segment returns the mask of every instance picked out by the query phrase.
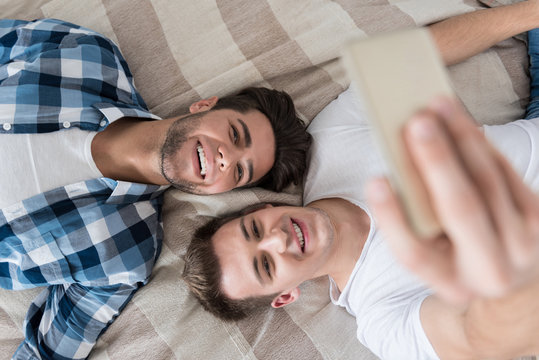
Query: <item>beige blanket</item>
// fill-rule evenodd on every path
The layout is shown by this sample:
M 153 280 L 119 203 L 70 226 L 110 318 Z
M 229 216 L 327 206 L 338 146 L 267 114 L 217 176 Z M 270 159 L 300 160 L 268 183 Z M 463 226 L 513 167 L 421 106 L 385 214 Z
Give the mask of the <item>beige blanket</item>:
M 326 105 L 349 85 L 338 59 L 341 46 L 349 39 L 395 29 L 428 24 L 450 16 L 475 10 L 487 6 L 475 0 L 136 0 L 0 0 L 1 17 L 26 19 L 53 17 L 73 22 L 96 30 L 110 37 L 119 45 L 133 72 L 139 90 L 152 111 L 162 117 L 185 113 L 190 103 L 202 97 L 227 94 L 249 85 L 266 86 L 286 90 L 292 95 L 303 118 L 308 122 Z M 261 200 L 282 201 L 299 204 L 301 186 L 280 194 L 254 189 L 207 197 L 189 195 L 175 190 L 168 191 L 165 197 L 164 217 L 166 234 L 162 253 L 149 284 L 138 292 L 122 314 L 100 339 L 90 357 L 91 359 L 375 359 L 355 338 L 355 320 L 344 311 L 329 303 L 327 278 L 303 285 L 301 299 L 285 309 L 264 311 L 251 319 L 235 323 L 223 323 L 206 314 L 188 293 L 180 278 L 183 265 L 182 257 L 193 230 L 211 216 Z M 449 69 L 457 92 L 474 117 L 484 123 L 501 123 L 521 117 L 528 98 L 527 56 L 524 43 L 521 38 L 506 40 L 495 48 Z M 22 322 L 30 301 L 39 290 L 19 292 L 0 291 L 0 359 L 9 358 L 23 338 Z M 502 1 L 482 1 L 492 6 L 499 5 Z

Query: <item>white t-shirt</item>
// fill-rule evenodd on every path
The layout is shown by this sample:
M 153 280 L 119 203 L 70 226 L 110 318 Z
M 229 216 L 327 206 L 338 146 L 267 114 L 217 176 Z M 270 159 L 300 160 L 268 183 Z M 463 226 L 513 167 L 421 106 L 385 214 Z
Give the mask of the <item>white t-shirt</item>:
M 371 176 L 384 174 L 386 168 L 373 140 L 361 106 L 351 90 L 346 90 L 313 120 L 308 129 L 314 140 L 310 152 L 309 167 L 304 189 L 304 205 L 323 198 L 338 197 L 345 199 L 364 209 L 371 218 L 371 229 L 360 257 L 343 291 L 340 295 L 333 281 L 330 295 L 334 303 L 344 307 L 356 318 L 358 339 L 374 353 L 383 359 L 438 359 L 420 323 L 420 308 L 423 300 L 433 292 L 397 263 L 376 227 L 376 223 L 367 209 L 363 186 Z M 539 140 L 539 119 L 518 121 L 503 125 L 484 127 L 484 133 L 510 161 L 524 178 L 525 182 L 535 189 L 539 189 L 539 161 L 537 161 Z
M 90 179 L 103 177 L 101 173 L 96 166 L 91 154 L 91 142 L 97 132 L 84 131 L 77 128 L 40 134 L 0 134 L 0 175 L 0 209 L 28 198 L 34 195 L 66 185 Z

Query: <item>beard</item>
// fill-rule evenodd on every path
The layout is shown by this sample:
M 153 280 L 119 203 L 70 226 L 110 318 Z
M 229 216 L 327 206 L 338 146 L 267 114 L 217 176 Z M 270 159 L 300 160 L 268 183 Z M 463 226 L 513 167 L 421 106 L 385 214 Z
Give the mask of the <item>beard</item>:
M 196 189 L 196 185 L 182 178 L 175 174 L 182 173 L 183 168 L 178 168 L 181 161 L 174 161 L 178 154 L 178 150 L 185 144 L 190 134 L 199 127 L 201 114 L 196 113 L 176 120 L 169 128 L 167 132 L 166 138 L 161 148 L 161 163 L 160 165 L 161 173 L 166 180 L 173 186 L 178 189 L 191 193 L 197 193 Z
M 333 242 L 335 234 L 335 226 L 329 215 L 325 210 L 315 207 L 311 207 L 311 209 L 320 214 L 322 218 L 325 223 L 325 227 L 328 231 L 328 234 L 325 236 L 332 242 Z

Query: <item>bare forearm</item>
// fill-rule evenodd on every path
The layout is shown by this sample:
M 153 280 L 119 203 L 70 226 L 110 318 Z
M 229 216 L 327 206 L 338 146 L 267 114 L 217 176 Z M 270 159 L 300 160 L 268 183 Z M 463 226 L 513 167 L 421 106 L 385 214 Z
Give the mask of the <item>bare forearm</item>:
M 530 0 L 512 5 L 476 11 L 453 17 L 429 26 L 430 31 L 436 42 L 445 63 L 451 65 L 462 61 L 487 49 L 499 42 L 510 37 L 534 28 L 539 27 L 539 0 Z
M 539 353 L 539 205 L 539 197 L 524 183 L 508 161 L 491 146 L 474 125 L 472 119 L 456 100 L 440 98 L 430 104 L 428 108 L 414 116 L 404 128 L 404 138 L 408 152 L 422 180 L 445 233 L 435 238 L 426 239 L 416 236 L 402 212 L 399 201 L 390 190 L 375 197 L 370 192 L 370 203 L 379 224 L 396 257 L 433 287 L 436 294 L 425 299 L 420 309 L 420 319 L 428 339 L 441 359 L 455 359 L 512 358 L 528 354 Z M 465 307 L 454 305 L 466 303 Z M 514 146 L 519 146 L 516 137 Z
M 503 359 L 539 353 L 539 340 L 536 336 L 539 332 L 539 280 L 532 284 L 503 299 L 497 300 L 482 300 L 473 302 L 464 316 L 465 333 L 471 346 L 481 358 L 498 358 Z

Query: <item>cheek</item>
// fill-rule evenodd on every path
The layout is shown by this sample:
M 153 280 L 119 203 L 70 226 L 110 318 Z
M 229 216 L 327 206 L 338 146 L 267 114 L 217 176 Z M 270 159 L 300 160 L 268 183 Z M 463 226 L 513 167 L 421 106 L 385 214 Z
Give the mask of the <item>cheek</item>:
M 231 175 L 229 174 L 224 173 L 220 173 L 213 184 L 212 184 L 210 188 L 213 193 L 219 193 L 229 191 L 235 188 L 235 183 Z
M 278 264 L 277 276 L 281 281 L 281 287 L 284 289 L 289 289 L 298 286 L 305 281 L 310 280 L 310 276 L 311 270 L 309 264 L 303 261 L 298 263 L 294 262 L 290 262 L 282 263 Z
M 206 123 L 203 129 L 203 133 L 210 138 L 215 139 L 221 141 L 225 141 L 225 140 L 229 141 L 229 134 L 230 128 L 229 130 L 228 122 L 217 120 Z

